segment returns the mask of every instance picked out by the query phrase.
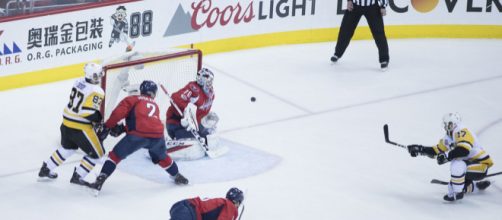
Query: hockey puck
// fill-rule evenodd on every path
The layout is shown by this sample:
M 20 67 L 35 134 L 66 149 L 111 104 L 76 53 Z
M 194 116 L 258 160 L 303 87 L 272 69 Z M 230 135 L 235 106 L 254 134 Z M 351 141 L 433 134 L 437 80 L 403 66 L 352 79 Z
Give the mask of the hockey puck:
M 251 102 L 255 102 L 256 100 L 256 98 L 254 97 L 252 97 L 250 98 Z

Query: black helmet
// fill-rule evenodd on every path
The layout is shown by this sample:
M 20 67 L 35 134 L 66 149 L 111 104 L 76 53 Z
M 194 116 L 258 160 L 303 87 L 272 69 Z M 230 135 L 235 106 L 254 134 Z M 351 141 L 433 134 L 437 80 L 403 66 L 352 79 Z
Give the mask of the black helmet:
M 140 86 L 140 93 L 143 95 L 147 95 L 153 98 L 156 96 L 157 90 L 157 86 L 154 82 L 149 80 L 146 80 L 142 82 Z
M 233 187 L 227 192 L 226 197 L 228 199 L 235 203 L 241 204 L 244 199 L 244 197 L 243 192 L 239 189 L 235 187 Z

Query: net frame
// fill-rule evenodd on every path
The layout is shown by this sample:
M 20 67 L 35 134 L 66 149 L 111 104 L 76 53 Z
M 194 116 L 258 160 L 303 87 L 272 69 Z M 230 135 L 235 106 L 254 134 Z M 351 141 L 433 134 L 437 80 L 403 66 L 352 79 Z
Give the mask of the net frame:
M 126 61 L 122 61 L 104 66 L 102 70 L 106 73 L 111 70 L 129 67 L 132 67 L 138 65 L 156 62 L 164 60 L 184 58 L 183 57 L 197 56 L 197 71 L 202 70 L 202 51 L 197 49 L 190 49 L 186 50 L 177 52 L 165 52 L 165 54 L 150 56 L 152 57 L 141 58 L 136 60 Z M 107 80 L 108 74 L 105 74 L 101 82 L 101 86 L 103 90 L 106 94 L 107 84 Z M 102 101 L 101 106 L 101 112 L 105 118 L 106 107 L 105 102 L 106 104 L 106 95 Z

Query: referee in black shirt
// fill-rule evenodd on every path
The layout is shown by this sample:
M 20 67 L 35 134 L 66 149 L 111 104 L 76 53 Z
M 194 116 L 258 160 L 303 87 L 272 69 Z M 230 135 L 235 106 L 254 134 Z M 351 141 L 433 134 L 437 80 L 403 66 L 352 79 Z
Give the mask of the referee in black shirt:
M 338 39 L 336 46 L 334 55 L 330 58 L 332 62 L 337 62 L 342 56 L 347 48 L 362 15 L 364 15 L 371 30 L 371 32 L 378 48 L 380 65 L 382 70 L 386 70 L 389 63 L 388 43 L 385 35 L 383 18 L 386 14 L 386 7 L 388 4 L 388 0 L 347 0 L 347 9 L 344 14 L 339 32 Z

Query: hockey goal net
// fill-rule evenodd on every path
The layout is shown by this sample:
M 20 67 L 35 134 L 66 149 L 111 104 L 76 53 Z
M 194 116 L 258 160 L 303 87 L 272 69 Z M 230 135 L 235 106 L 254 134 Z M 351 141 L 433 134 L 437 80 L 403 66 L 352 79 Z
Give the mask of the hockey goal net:
M 140 52 L 130 52 L 112 61 L 107 61 L 104 67 L 105 76 L 102 82 L 102 87 L 105 92 L 105 99 L 103 103 L 102 110 L 105 120 L 108 119 L 115 106 L 125 97 L 132 94 L 139 94 L 139 86 L 143 80 L 151 80 L 158 84 L 158 91 L 155 99 L 160 109 L 160 117 L 163 122 L 166 111 L 170 104 L 169 99 L 161 90 L 160 85 L 161 83 L 171 94 L 180 89 L 189 82 L 195 80 L 197 71 L 201 69 L 202 63 L 202 54 L 200 50 L 179 50 L 181 51 L 157 52 L 142 53 Z

